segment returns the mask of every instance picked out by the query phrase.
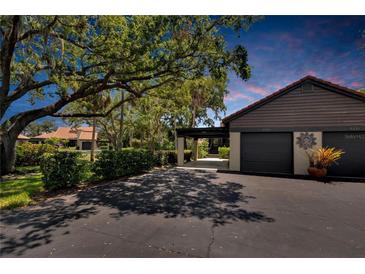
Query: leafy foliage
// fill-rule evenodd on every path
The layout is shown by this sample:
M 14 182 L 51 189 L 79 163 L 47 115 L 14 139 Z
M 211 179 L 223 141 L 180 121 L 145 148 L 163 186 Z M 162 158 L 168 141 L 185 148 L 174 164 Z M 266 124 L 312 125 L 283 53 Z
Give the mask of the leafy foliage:
M 87 169 L 87 162 L 84 160 L 80 160 L 80 153 L 74 152 L 59 151 L 52 154 L 48 153 L 43 156 L 41 162 L 41 170 L 43 174 L 43 180 L 45 188 L 49 190 L 53 190 L 65 188 L 74 186 L 81 182 L 85 177 Z
M 202 141 L 198 143 L 198 158 L 204 158 L 208 155 L 209 145 L 208 141 L 206 140 L 202 140 Z
M 190 150 L 184 150 L 184 161 L 187 162 L 191 161 L 192 155 L 192 151 Z
M 142 172 L 147 171 L 153 167 L 155 163 L 155 157 L 149 151 L 142 149 L 138 149 L 126 148 L 119 151 L 101 151 L 96 160 L 93 166 L 93 170 L 97 176 L 99 176 L 104 179 L 110 179 L 137 174 Z
M 218 150 L 219 157 L 225 159 L 229 159 L 230 149 L 229 147 L 219 147 Z
M 56 130 L 56 126 L 54 121 L 52 120 L 46 120 L 42 122 L 33 122 L 28 125 L 24 130 L 24 134 L 27 136 L 33 136 L 31 137 L 37 136 L 43 133 L 48 133 L 53 131 Z
M 319 148 L 315 150 L 310 153 L 306 152 L 309 158 L 310 163 L 310 167 L 315 167 L 320 169 L 323 168 L 328 168 L 339 160 L 345 152 L 343 150 L 334 148 L 327 147 L 325 148 Z
M 22 142 L 24 143 L 19 143 L 16 148 L 16 155 L 17 153 L 16 162 L 17 160 L 16 165 L 19 166 L 30 166 L 39 165 L 41 161 L 42 157 L 45 153 L 54 153 L 57 149 L 56 147 L 49 144 L 33 144 L 29 142 Z
M 49 115 L 57 117 L 106 117 L 114 110 L 126 102 L 133 102 L 156 89 L 172 85 L 181 86 L 189 80 L 199 87 L 197 94 L 191 95 L 194 101 L 191 121 L 195 122 L 195 117 L 204 116 L 204 110 L 217 98 L 219 102 L 227 77 L 228 70 L 233 70 L 242 80 L 248 80 L 250 73 L 246 51 L 241 44 L 228 48 L 220 29 L 246 30 L 258 18 L 250 16 L 72 16 L 0 16 L 1 73 L 0 121 L 11 104 L 26 95 L 31 104 L 39 103 L 49 97 L 53 97 L 53 103 L 36 109 L 17 113 L 8 119 L 3 119 L 0 134 L 4 136 L 4 145 L 14 148 L 16 138 L 29 123 Z M 125 99 L 102 108 L 99 113 L 87 107 L 72 109 L 83 113 L 63 112 L 66 106 L 74 102 L 91 101 L 86 98 L 103 94 L 111 94 L 116 90 L 126 91 Z M 2 157 L 9 158 L 7 165 L 1 167 L 5 173 L 12 169 L 15 158 L 12 149 L 7 149 Z M 209 93 L 203 91 L 210 82 L 219 83 L 219 92 L 213 92 L 214 97 L 208 97 Z M 171 98 L 179 97 L 183 89 L 173 88 Z M 167 116 L 174 116 L 174 124 L 180 111 L 178 107 Z M 150 147 L 155 141 L 154 135 L 148 142 Z M 189 108 L 181 108 L 183 112 Z M 155 120 L 157 115 L 150 118 Z
M 60 138 L 54 137 L 52 137 L 47 139 L 46 138 L 45 143 L 53 146 L 63 146 L 67 144 L 68 142 L 68 140 Z
M 160 150 L 155 152 L 155 162 L 157 166 L 163 166 L 169 164 L 175 164 L 177 161 L 177 155 L 176 150 Z

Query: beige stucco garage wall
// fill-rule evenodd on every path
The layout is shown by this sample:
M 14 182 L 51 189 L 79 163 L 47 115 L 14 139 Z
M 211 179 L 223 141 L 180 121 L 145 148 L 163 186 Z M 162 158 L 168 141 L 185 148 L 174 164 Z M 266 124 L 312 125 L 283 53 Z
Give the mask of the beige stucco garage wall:
M 241 133 L 239 132 L 230 132 L 230 150 L 229 165 L 229 169 L 235 171 L 240 171 L 240 149 L 241 151 L 240 144 L 240 139 Z
M 308 157 L 306 153 L 306 151 L 310 152 L 311 150 L 316 149 L 322 147 L 322 132 L 295 132 L 293 134 L 293 139 L 294 145 L 293 143 L 294 163 L 294 174 L 303 175 L 308 175 L 307 170 L 309 166 L 309 162 Z M 299 137 L 300 139 L 301 133 L 306 134 L 304 133 L 313 134 L 314 139 L 316 144 L 311 147 L 312 148 L 305 149 L 298 144 L 298 139 Z

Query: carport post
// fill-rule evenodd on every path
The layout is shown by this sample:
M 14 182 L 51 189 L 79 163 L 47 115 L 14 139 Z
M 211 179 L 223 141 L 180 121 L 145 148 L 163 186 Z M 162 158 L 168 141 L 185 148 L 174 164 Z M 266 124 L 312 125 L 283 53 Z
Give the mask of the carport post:
M 198 138 L 194 138 L 193 147 L 193 160 L 196 161 L 197 161 L 198 157 Z
M 184 137 L 178 137 L 177 144 L 177 164 L 178 166 L 182 166 L 184 163 Z

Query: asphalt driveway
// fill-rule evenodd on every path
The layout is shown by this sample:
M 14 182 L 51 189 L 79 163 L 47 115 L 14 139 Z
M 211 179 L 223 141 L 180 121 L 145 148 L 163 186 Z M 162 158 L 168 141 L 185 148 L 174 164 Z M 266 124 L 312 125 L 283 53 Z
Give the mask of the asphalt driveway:
M 313 181 L 226 174 L 200 170 L 169 169 L 171 170 L 156 171 L 124 181 L 109 183 L 80 191 L 75 194 L 50 199 L 39 205 L 13 211 L 1 211 L 0 241 L 2 257 L 365 257 L 365 183 L 341 183 L 325 184 Z

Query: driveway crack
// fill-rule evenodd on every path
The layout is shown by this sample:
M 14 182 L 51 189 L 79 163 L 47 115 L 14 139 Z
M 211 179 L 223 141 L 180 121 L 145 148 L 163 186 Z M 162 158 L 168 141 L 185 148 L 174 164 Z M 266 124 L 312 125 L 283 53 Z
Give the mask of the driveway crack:
M 207 250 L 206 257 L 208 258 L 210 257 L 211 249 L 215 241 L 215 232 L 214 230 L 217 225 L 214 223 L 213 223 L 210 229 L 210 241 L 208 245 Z

